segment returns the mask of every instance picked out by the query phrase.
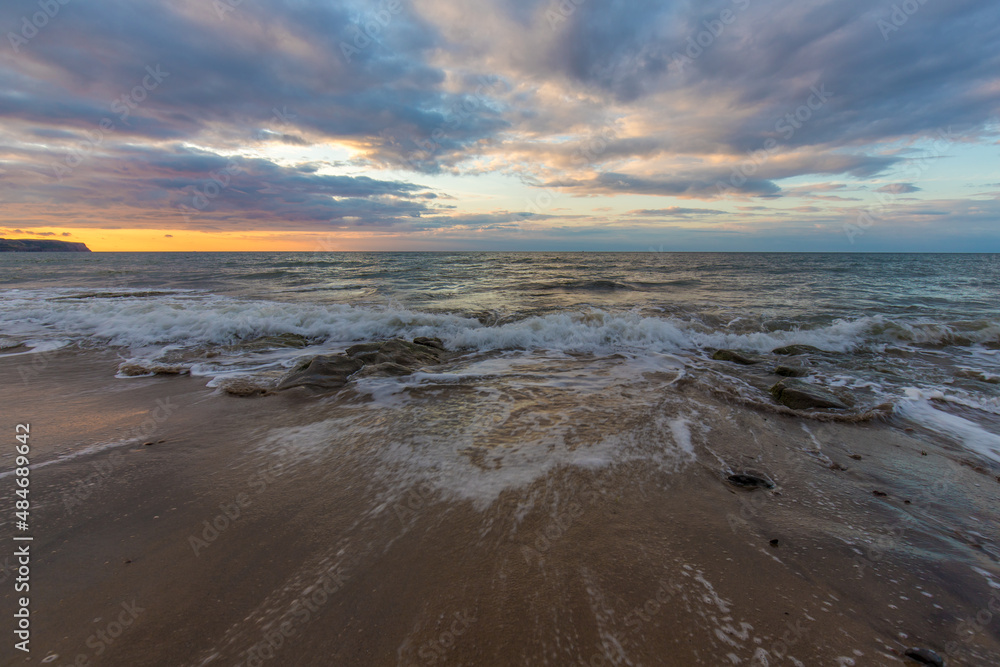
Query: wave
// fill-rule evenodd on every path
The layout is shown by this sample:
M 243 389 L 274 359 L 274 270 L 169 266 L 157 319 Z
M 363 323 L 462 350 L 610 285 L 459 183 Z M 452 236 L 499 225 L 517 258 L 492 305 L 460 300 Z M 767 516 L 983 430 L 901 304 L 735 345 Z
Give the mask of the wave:
M 202 293 L 173 291 L 159 296 L 115 294 L 113 298 L 41 299 L 36 290 L 9 290 L 0 301 L 0 326 L 7 337 L 94 339 L 102 343 L 128 347 L 159 345 L 228 345 L 264 336 L 294 333 L 316 342 L 347 342 L 395 337 L 437 336 L 452 348 L 484 351 L 530 349 L 604 353 L 624 350 L 670 352 L 727 347 L 762 353 L 790 344 L 805 344 L 832 352 L 848 353 L 863 348 L 878 351 L 890 347 L 932 346 L 1000 346 L 1000 322 L 987 320 L 954 322 L 902 321 L 876 315 L 828 321 L 788 320 L 751 329 L 737 321 L 737 331 L 713 318 L 658 316 L 634 311 L 610 312 L 598 309 L 572 310 L 487 320 L 468 315 L 413 310 L 396 306 L 374 307 L 239 299 Z

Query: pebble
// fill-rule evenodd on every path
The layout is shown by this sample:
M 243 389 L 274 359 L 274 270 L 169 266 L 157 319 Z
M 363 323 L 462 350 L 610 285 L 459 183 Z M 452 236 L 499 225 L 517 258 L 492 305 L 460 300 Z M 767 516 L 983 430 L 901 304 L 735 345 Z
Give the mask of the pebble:
M 922 664 L 938 667 L 944 667 L 944 660 L 935 652 L 927 649 L 919 648 L 910 648 L 905 651 L 904 655 Z

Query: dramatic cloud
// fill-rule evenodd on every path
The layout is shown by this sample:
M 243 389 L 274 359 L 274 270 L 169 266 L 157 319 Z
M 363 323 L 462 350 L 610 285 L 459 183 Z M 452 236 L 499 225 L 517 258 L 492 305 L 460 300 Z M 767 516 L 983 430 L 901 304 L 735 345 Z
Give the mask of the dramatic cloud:
M 927 175 L 959 153 L 995 146 L 1000 115 L 1000 8 L 991 0 L 916 3 L 913 10 L 860 0 L 715 0 L 697 3 L 676 1 L 432 0 L 215 0 L 95 0 L 54 3 L 47 15 L 36 0 L 10 0 L 0 8 L 0 194 L 7 224 L 28 227 L 108 224 L 213 230 L 384 229 L 437 235 L 443 228 L 503 230 L 526 224 L 595 231 L 639 218 L 713 223 L 742 215 L 784 226 L 792 213 L 820 224 L 847 221 L 877 196 L 918 195 L 958 208 L 957 187 L 996 188 L 996 170 L 934 192 Z M 711 201 L 712 209 L 679 206 L 693 199 Z M 562 197 L 558 216 L 548 202 Z

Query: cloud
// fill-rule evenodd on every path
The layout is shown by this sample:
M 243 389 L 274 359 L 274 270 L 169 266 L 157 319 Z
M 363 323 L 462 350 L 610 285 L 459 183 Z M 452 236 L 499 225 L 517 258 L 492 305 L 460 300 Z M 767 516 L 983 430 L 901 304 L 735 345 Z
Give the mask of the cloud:
M 725 211 L 708 209 L 676 207 L 670 207 L 658 209 L 645 209 L 628 211 L 625 215 L 643 217 L 685 217 L 691 215 L 728 215 L 729 213 Z
M 909 183 L 894 183 L 878 188 L 875 192 L 886 193 L 896 195 L 907 194 L 917 192 L 922 189 Z
M 215 2 L 91 0 L 66 4 L 29 42 L 0 51 L 0 190 L 8 224 L 60 219 L 92 225 L 113 210 L 118 224 L 158 225 L 167 221 L 197 229 L 231 229 L 249 225 L 280 228 L 411 229 L 437 225 L 515 224 L 471 201 L 481 175 L 499 175 L 525 189 L 548 188 L 570 196 L 727 200 L 846 205 L 871 191 L 801 184 L 805 181 L 916 180 L 912 175 L 893 173 L 919 156 L 918 147 L 950 130 L 959 134 L 932 154 L 940 158 L 964 146 L 995 143 L 1000 101 L 1000 40 L 986 38 L 1000 30 L 1000 8 L 991 0 L 922 4 L 900 29 L 884 36 L 877 23 L 893 9 L 860 0 L 712 0 L 708 2 L 591 0 L 559 4 L 548 0 L 480 0 L 459 4 L 437 0 L 381 4 L 358 0 L 257 0 L 238 4 L 220 16 Z M 0 5 L 0 25 L 16 26 L 39 9 L 36 0 L 11 0 Z M 629 208 L 672 216 L 719 216 L 709 210 L 687 209 L 667 204 L 628 203 Z M 881 187 L 877 192 L 908 195 L 919 188 L 907 181 Z M 712 28 L 726 9 L 734 19 Z

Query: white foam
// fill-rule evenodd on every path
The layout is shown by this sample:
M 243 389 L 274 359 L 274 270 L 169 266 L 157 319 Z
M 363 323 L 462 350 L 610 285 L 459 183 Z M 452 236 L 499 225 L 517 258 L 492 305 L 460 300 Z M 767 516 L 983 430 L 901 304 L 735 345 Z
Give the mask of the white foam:
M 735 348 L 764 353 L 782 345 L 805 344 L 832 351 L 848 351 L 859 345 L 882 346 L 889 344 L 933 343 L 960 334 L 979 341 L 1000 338 L 1000 323 L 987 323 L 974 332 L 958 331 L 952 326 L 930 322 L 895 322 L 879 316 L 835 320 L 825 326 L 768 331 L 735 332 L 709 328 L 698 322 L 669 317 L 646 316 L 634 311 L 613 313 L 596 309 L 556 312 L 489 327 L 475 319 L 452 314 L 415 311 L 397 306 L 374 307 L 242 299 L 199 292 L 175 290 L 151 296 L 134 296 L 65 298 L 84 295 L 80 290 L 50 289 L 46 290 L 7 290 L 0 298 L 0 326 L 7 336 L 92 338 L 100 342 L 133 348 L 158 345 L 223 345 L 267 335 L 294 333 L 329 344 L 394 337 L 438 336 L 452 348 L 475 350 L 513 350 L 540 349 L 569 352 L 649 351 L 666 353 L 703 348 Z
M 905 389 L 905 399 L 896 405 L 897 412 L 902 416 L 945 436 L 958 441 L 964 446 L 996 462 L 1000 462 L 1000 436 L 985 430 L 979 425 L 962 417 L 939 410 L 932 404 L 932 399 L 947 400 L 941 391 L 926 391 L 913 387 Z

